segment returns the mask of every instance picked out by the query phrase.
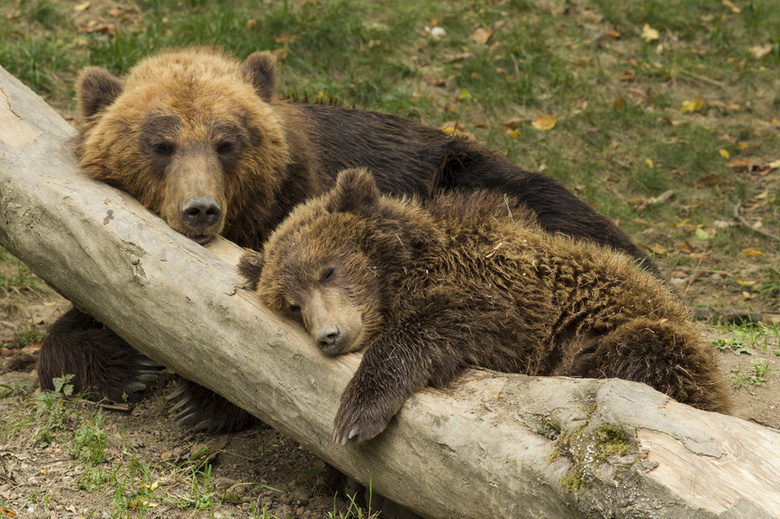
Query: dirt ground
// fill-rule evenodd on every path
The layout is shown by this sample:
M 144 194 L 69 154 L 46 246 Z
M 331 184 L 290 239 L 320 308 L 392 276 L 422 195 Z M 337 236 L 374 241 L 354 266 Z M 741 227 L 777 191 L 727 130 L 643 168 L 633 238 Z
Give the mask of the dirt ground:
M 117 467 L 131 460 L 153 472 L 149 479 L 158 482 L 163 490 L 153 492 L 145 510 L 123 509 L 116 504 L 116 486 L 108 485 L 98 491 L 79 490 L 77 483 L 87 469 L 64 441 L 45 444 L 38 439 L 39 429 L 33 424 L 25 427 L 21 417 L 30 393 L 16 393 L 0 400 L 0 415 L 7 421 L 22 421 L 17 433 L 0 439 L 0 497 L 0 517 L 74 517 L 147 517 L 151 518 L 262 517 L 261 509 L 276 517 L 319 518 L 346 512 L 350 504 L 334 497 L 321 483 L 322 462 L 295 442 L 267 427 L 215 438 L 183 430 L 172 421 L 171 404 L 165 397 L 173 387 L 173 379 L 166 374 L 151 388 L 143 401 L 128 410 L 104 409 L 103 429 L 107 435 L 106 461 Z M 754 363 L 777 365 L 777 334 L 762 348 L 724 347 L 718 358 L 725 376 L 736 371 L 745 374 L 742 386 L 734 392 L 735 414 L 741 418 L 780 429 L 780 375 L 770 371 L 761 383 L 746 376 L 754 371 Z M 49 287 L 8 295 L 0 306 L 0 342 L 8 344 L 31 322 L 45 327 L 70 306 Z M 0 366 L 0 385 L 7 389 L 19 381 L 35 382 L 34 366 L 40 340 L 20 350 L 3 348 Z M 176 467 L 193 463 L 186 461 L 205 446 L 218 453 L 209 460 L 212 465 L 207 481 L 201 476 L 202 483 L 214 485 L 207 494 L 209 507 L 199 512 L 191 478 L 177 477 Z M 718 279 L 706 276 L 695 289 L 701 299 L 715 291 L 723 292 Z M 703 323 L 702 328 L 709 341 L 734 339 L 735 334 Z M 92 415 L 97 407 L 93 403 L 81 402 L 81 417 Z M 127 497 L 132 505 L 132 490 L 126 490 Z
M 129 463 L 144 467 L 145 484 L 159 485 L 144 502 L 133 501 L 139 484 L 124 489 L 124 501 L 117 498 L 123 486 L 107 485 L 98 490 L 79 490 L 78 482 L 85 474 L 85 464 L 76 458 L 67 437 L 76 427 L 78 419 L 66 425 L 64 437 L 47 444 L 39 440 L 39 428 L 31 418 L 30 392 L 17 392 L 0 399 L 0 415 L 4 422 L 0 444 L 0 517 L 60 518 L 71 517 L 138 517 L 151 518 L 258 517 L 299 518 L 348 517 L 349 502 L 335 498 L 320 481 L 324 463 L 292 440 L 267 427 L 216 438 L 185 431 L 174 423 L 166 395 L 174 388 L 170 377 L 164 377 L 153 386 L 140 404 L 125 410 L 105 409 L 102 427 L 107 434 L 106 463 L 118 470 Z M 742 337 L 733 330 L 701 323 L 708 341 L 720 340 L 721 350 L 718 356 L 724 376 L 733 384 L 734 415 L 780 430 L 780 348 L 777 329 L 780 324 L 780 306 L 777 292 L 759 294 L 735 278 L 751 278 L 750 257 L 711 256 L 695 267 L 680 265 L 672 255 L 658 257 L 658 263 L 672 284 L 693 307 L 705 310 L 729 308 L 760 315 L 774 327 L 774 333 L 756 338 Z M 36 382 L 35 365 L 40 339 L 22 349 L 11 347 L 30 326 L 42 330 L 69 308 L 69 303 L 47 287 L 0 292 L 0 391 L 11 389 L 18 382 Z M 763 220 L 765 231 L 780 235 L 780 220 L 762 200 L 762 193 L 777 191 L 780 169 L 753 180 L 742 214 L 747 222 Z M 198 464 L 188 460 L 206 444 L 214 453 L 209 471 L 200 470 L 198 479 L 184 477 L 182 468 Z M 673 249 L 675 239 L 653 229 L 635 236 L 637 242 L 651 250 Z M 780 265 L 780 248 L 757 235 L 755 241 L 770 265 Z M 82 417 L 95 414 L 95 404 L 81 403 Z M 192 489 L 193 481 L 199 481 L 205 488 Z

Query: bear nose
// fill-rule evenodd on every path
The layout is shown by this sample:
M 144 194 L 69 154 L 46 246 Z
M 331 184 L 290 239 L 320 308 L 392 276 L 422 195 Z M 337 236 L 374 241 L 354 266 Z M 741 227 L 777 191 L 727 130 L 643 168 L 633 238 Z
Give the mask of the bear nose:
M 206 228 L 218 223 L 221 215 L 221 208 L 216 199 L 211 196 L 197 196 L 189 199 L 181 208 L 182 219 L 189 225 L 200 228 Z
M 323 325 L 315 333 L 313 338 L 319 347 L 327 352 L 329 350 L 333 350 L 339 341 L 341 334 L 337 325 Z

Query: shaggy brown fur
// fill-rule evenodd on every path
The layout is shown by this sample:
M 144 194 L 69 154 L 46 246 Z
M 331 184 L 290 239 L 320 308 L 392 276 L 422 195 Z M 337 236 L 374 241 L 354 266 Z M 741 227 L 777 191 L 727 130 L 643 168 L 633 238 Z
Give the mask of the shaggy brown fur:
M 644 382 L 680 401 L 706 410 L 728 412 L 730 395 L 712 354 L 690 321 L 686 307 L 655 277 L 637 268 L 631 258 L 599 246 L 544 232 L 527 209 L 495 193 L 445 194 L 427 202 L 381 196 L 371 175 L 362 169 L 342 172 L 333 191 L 294 210 L 269 239 L 262 254 L 244 257 L 238 269 L 255 285 L 262 301 L 275 310 L 299 317 L 326 353 L 336 354 L 368 347 L 359 368 L 345 390 L 335 422 L 334 440 L 363 442 L 379 434 L 412 393 L 428 384 L 443 386 L 469 365 L 534 375 L 566 375 L 597 378 L 614 377 Z
M 655 273 L 655 267 L 621 230 L 551 178 L 520 169 L 490 150 L 397 116 L 336 106 L 302 104 L 276 97 L 276 64 L 271 54 L 260 52 L 251 55 L 242 63 L 214 49 L 196 48 L 163 52 L 139 63 L 121 80 L 100 68 L 87 68 L 78 83 L 79 103 L 86 120 L 76 149 L 85 174 L 125 190 L 165 220 L 174 229 L 204 244 L 219 233 L 242 246 L 258 249 L 270 232 L 295 205 L 330 188 L 339 170 L 351 167 L 370 167 L 382 192 L 427 197 L 441 190 L 491 189 L 515 197 L 532 209 L 545 230 L 586 238 L 627 252 Z M 77 391 L 91 391 L 94 398 L 137 400 L 150 377 L 149 361 L 97 321 L 74 309 L 56 323 L 40 352 L 39 379 L 43 388 L 53 388 L 52 378 L 75 372 L 73 383 Z M 225 402 L 222 406 L 198 391 L 187 390 L 178 418 L 187 425 L 217 431 L 252 423 L 252 418 Z

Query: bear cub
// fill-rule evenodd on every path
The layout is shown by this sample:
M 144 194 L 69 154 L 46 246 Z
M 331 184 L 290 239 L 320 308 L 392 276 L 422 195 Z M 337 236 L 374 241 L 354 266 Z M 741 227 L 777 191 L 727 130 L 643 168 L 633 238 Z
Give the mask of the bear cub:
M 690 321 L 687 308 L 659 279 L 637 267 L 631 257 L 587 242 L 544 232 L 536 222 L 533 213 L 509 197 L 489 192 L 447 193 L 428 200 L 382 196 L 371 174 L 362 168 L 340 172 L 335 187 L 324 195 L 297 207 L 269 238 L 261 253 L 246 253 L 238 267 L 264 304 L 277 311 L 300 320 L 325 354 L 335 355 L 366 348 L 359 368 L 343 392 L 333 434 L 336 443 L 364 442 L 381 433 L 411 394 L 429 384 L 442 387 L 471 364 L 504 372 L 601 378 L 614 377 L 645 383 L 677 400 L 708 411 L 729 412 L 729 389 L 721 376 L 713 354 Z

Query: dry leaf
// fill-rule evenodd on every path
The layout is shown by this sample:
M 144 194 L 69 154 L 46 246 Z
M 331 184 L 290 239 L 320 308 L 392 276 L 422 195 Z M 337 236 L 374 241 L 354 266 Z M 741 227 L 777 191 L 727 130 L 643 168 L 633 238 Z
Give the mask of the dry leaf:
M 750 49 L 751 55 L 756 59 L 760 59 L 766 56 L 770 53 L 772 49 L 772 45 L 768 44 L 763 46 L 755 46 Z
M 741 12 L 741 9 L 735 5 L 735 4 L 728 0 L 722 0 L 722 5 L 727 8 L 731 10 L 733 13 L 737 13 L 737 14 Z
M 645 161 L 646 165 L 651 169 L 654 169 L 655 166 L 653 161 L 649 158 L 646 158 Z
M 682 113 L 686 113 L 695 112 L 701 110 L 702 106 L 702 97 L 698 97 L 693 101 L 683 101 L 681 109 Z
M 776 160 L 766 164 L 768 165 L 770 169 L 776 169 L 780 168 L 780 160 Z
M 635 73 L 634 71 L 629 69 L 630 70 L 625 70 L 617 75 L 617 79 L 620 81 L 634 81 L 635 77 Z
M 87 1 L 82 3 L 75 6 L 74 6 L 73 10 L 77 12 L 82 12 L 86 10 L 90 7 L 91 1 Z
M 621 33 L 615 30 L 611 30 L 606 33 L 607 38 L 608 37 L 616 40 L 621 38 Z
M 513 117 L 515 118 L 510 118 L 509 120 L 500 123 L 501 125 L 507 128 L 512 128 L 512 129 L 520 127 L 525 120 L 521 118 L 517 117 Z
M 493 33 L 492 29 L 488 28 L 478 28 L 470 37 L 470 39 L 479 44 L 486 44 L 489 40 Z
M 462 53 L 461 53 L 450 56 L 447 60 L 448 63 L 455 63 L 455 62 L 470 58 L 473 54 L 466 52 Z
M 674 244 L 674 248 L 680 252 L 689 253 L 693 252 L 694 250 L 693 246 L 687 241 L 686 241 Z
M 690 124 L 690 121 L 679 121 L 673 120 L 668 117 L 663 118 L 667 124 L 674 127 L 677 127 Z
M 660 36 L 657 30 L 650 27 L 649 24 L 645 24 L 642 30 L 642 34 L 641 35 L 643 39 L 647 42 L 658 40 Z
M 760 169 L 762 166 L 762 162 L 760 159 L 752 158 L 739 158 L 733 160 L 729 162 L 727 166 L 732 169 L 745 169 L 749 171 L 752 171 L 756 169 Z
M 462 123 L 458 123 L 454 121 L 448 121 L 443 124 L 439 129 L 448 134 L 453 136 L 457 136 L 469 142 L 475 142 L 476 138 L 471 132 L 467 131 L 465 127 Z
M 429 85 L 436 87 L 442 87 L 446 86 L 446 80 L 442 77 L 431 75 L 429 75 L 424 77 L 427 81 Z
M 719 153 L 723 158 L 728 159 L 730 158 L 730 156 L 729 152 L 725 149 L 721 148 L 720 150 L 719 148 Z
M 651 251 L 660 256 L 665 256 L 669 254 L 668 250 L 661 245 L 660 244 L 656 244 L 651 247 L 650 248 Z
M 739 257 L 743 258 L 751 256 L 763 256 L 764 254 L 763 252 L 757 249 L 753 248 L 749 248 L 744 250 L 739 254 Z
M 729 180 L 724 177 L 720 175 L 715 174 L 711 174 L 697 180 L 696 187 L 703 187 L 707 186 L 724 184 L 729 183 Z
M 749 148 L 748 144 L 746 144 L 746 143 L 741 141 L 736 143 L 736 147 L 740 149 L 745 150 Z
M 271 51 L 272 56 L 273 55 L 277 62 L 282 63 L 289 55 L 289 49 L 286 47 L 277 49 Z
M 532 126 L 536 129 L 545 131 L 550 130 L 554 128 L 557 121 L 557 119 L 553 117 L 545 116 L 541 116 L 532 122 Z

